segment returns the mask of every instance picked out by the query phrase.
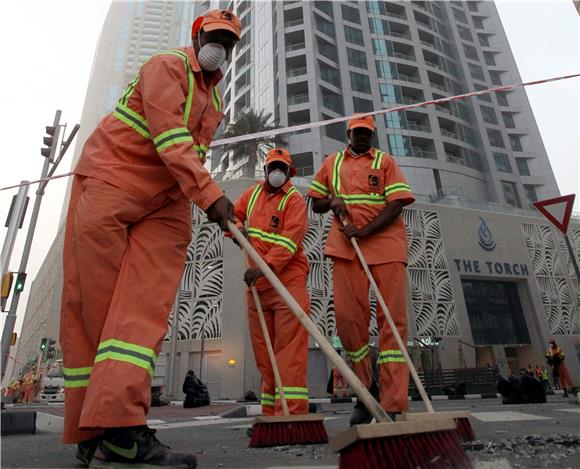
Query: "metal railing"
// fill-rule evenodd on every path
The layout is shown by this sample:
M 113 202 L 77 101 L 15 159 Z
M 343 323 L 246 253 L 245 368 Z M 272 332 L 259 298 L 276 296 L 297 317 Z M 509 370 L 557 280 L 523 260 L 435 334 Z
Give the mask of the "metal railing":
M 296 68 L 287 70 L 287 76 L 290 77 L 294 77 L 303 75 L 307 74 L 307 67 L 302 67 L 300 68 Z
M 284 22 L 284 26 L 287 27 L 291 27 L 304 24 L 304 22 L 303 18 L 298 18 L 300 19 L 289 20 Z
M 399 32 L 390 32 L 389 35 L 393 37 L 406 39 L 407 40 L 411 40 L 411 39 L 410 35 L 398 33 Z
M 444 137 L 445 136 L 457 139 L 457 135 L 456 133 L 445 129 L 441 129 L 441 133 Z
M 293 51 L 306 48 L 305 47 L 305 43 L 287 43 L 286 46 L 285 50 L 288 51 Z
M 407 60 L 414 61 L 416 60 L 414 56 L 402 53 L 396 52 L 395 51 L 392 55 L 392 57 L 403 59 Z
M 419 78 L 404 74 L 400 74 L 399 72 L 398 78 L 399 80 L 417 83 L 420 83 L 420 79 Z
M 407 124 L 406 128 L 410 130 L 420 131 L 427 132 L 431 132 L 431 130 L 430 126 L 429 126 L 418 124 L 411 122 L 407 122 Z
M 300 104 L 309 102 L 309 97 L 308 93 L 304 93 L 306 94 L 294 95 L 289 97 L 288 100 L 288 104 L 291 105 Z
M 412 152 L 414 157 L 416 157 L 428 159 L 436 159 L 436 153 L 431 151 L 427 151 L 419 148 L 413 147 L 412 148 Z

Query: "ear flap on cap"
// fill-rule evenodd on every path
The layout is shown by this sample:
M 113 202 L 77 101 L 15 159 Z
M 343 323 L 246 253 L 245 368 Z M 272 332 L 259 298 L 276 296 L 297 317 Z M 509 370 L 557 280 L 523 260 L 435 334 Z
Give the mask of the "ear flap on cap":
M 195 40 L 195 38 L 201 27 L 205 17 L 201 16 L 197 18 L 196 18 L 192 26 L 192 30 L 191 37 L 192 35 L 192 40 Z

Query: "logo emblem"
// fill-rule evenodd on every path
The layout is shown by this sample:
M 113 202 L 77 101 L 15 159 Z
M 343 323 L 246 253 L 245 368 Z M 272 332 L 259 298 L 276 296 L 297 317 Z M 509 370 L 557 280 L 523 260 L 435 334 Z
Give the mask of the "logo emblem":
M 222 11 L 221 14 L 221 19 L 224 19 L 229 21 L 233 21 L 233 14 L 229 11 Z
M 380 186 L 379 185 L 379 177 L 376 175 L 369 175 L 368 178 L 368 182 L 369 186 L 376 187 Z
M 117 446 L 107 440 L 103 440 L 103 445 L 116 454 L 123 457 L 127 459 L 135 459 L 137 455 L 138 449 L 137 444 L 138 443 L 134 442 L 133 447 L 128 449 Z
M 479 217 L 481 221 L 478 232 L 479 236 L 479 244 L 481 248 L 488 252 L 490 252 L 494 250 L 496 246 L 493 236 L 488 226 L 483 218 Z
M 272 216 L 270 224 L 271 229 L 272 228 L 278 228 L 280 224 L 280 219 L 276 216 Z

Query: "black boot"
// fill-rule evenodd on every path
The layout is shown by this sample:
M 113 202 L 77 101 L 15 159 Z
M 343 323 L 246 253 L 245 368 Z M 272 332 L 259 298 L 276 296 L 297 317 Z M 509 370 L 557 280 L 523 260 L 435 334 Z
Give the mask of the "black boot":
M 357 399 L 356 403 L 351 414 L 350 421 L 350 426 L 365 424 L 371 423 L 373 417 L 361 400 Z M 378 402 L 379 399 L 379 388 L 375 381 L 373 380 L 369 391 Z
M 192 454 L 178 453 L 171 451 L 169 447 L 159 442 L 155 435 L 155 430 L 143 426 L 111 429 L 107 430 L 98 446 L 98 450 L 89 467 L 97 469 L 112 467 L 117 467 L 115 463 L 134 464 L 139 464 L 139 468 L 155 468 L 160 467 L 178 469 L 192 469 L 197 467 L 196 457 Z
M 78 443 L 76 457 L 81 463 L 84 467 L 88 467 L 94 455 L 100 441 L 102 437 L 98 437 L 87 440 Z

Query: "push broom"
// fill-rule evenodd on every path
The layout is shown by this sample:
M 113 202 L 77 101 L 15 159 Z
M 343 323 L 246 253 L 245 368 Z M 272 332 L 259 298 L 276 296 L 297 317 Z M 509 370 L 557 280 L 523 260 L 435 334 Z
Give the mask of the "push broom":
M 404 344 L 392 319 L 392 317 L 380 292 L 356 239 L 352 236 L 351 241 L 360 262 L 376 295 L 379 304 L 384 313 L 390 328 L 394 336 L 408 366 L 411 375 L 427 411 L 426 413 L 407 413 L 400 417 L 409 421 L 417 421 L 425 419 L 454 419 L 457 424 L 457 431 L 459 439 L 465 441 L 471 441 L 475 439 L 475 435 L 469 420 L 470 415 L 470 411 L 435 412 L 422 383 L 412 362 Z M 346 220 L 342 219 L 343 226 Z
M 253 448 L 286 445 L 315 444 L 328 443 L 328 436 L 324 424 L 324 417 L 315 414 L 299 415 L 290 415 L 278 367 L 258 294 L 255 287 L 251 285 L 251 290 L 258 314 L 259 322 L 262 330 L 274 376 L 275 385 L 280 397 L 281 406 L 284 416 L 260 416 L 255 419 L 253 425 L 253 433 L 249 445 Z
M 357 425 L 338 436 L 332 444 L 333 449 L 340 453 L 340 469 L 415 469 L 419 467 L 462 468 L 471 468 L 470 462 L 458 441 L 455 421 L 451 418 L 393 422 L 358 378 L 329 343 L 272 271 L 233 223 L 228 222 L 228 227 L 237 241 L 253 260 L 277 292 L 284 300 L 303 326 L 318 344 L 325 355 L 338 369 L 376 420 L 376 424 Z

